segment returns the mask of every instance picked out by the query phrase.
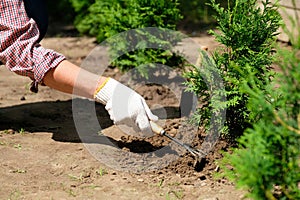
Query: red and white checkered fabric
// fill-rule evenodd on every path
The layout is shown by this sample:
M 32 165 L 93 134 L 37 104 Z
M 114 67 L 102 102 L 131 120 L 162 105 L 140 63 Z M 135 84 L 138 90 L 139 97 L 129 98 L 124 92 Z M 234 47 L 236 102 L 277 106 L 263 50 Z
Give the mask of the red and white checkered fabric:
M 24 5 L 23 0 L 1 0 L 0 3 L 0 61 L 5 64 L 8 69 L 20 75 L 27 76 L 36 82 L 41 82 L 45 74 L 48 70 L 57 66 L 66 57 L 52 50 L 43 48 L 38 42 L 39 32 L 36 22 L 27 16 Z

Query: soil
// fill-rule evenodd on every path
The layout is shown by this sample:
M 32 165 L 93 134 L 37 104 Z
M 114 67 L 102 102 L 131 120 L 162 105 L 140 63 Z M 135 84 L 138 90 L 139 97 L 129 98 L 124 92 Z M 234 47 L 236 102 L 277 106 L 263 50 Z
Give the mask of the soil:
M 243 199 L 245 192 L 236 189 L 234 184 L 223 178 L 216 178 L 215 175 L 219 170 L 218 162 L 222 156 L 219 150 L 226 150 L 229 146 L 226 141 L 219 140 L 212 150 L 197 161 L 194 156 L 163 136 L 158 135 L 148 138 L 142 138 L 124 134 L 123 130 L 113 124 L 103 106 L 85 99 L 74 98 L 70 95 L 64 94 L 45 87 L 39 87 L 39 93 L 35 94 L 28 91 L 30 80 L 10 72 L 3 66 L 0 69 L 1 76 L 0 85 L 0 155 L 1 159 L 0 168 L 0 199 L 145 199 L 171 199 L 234 200 Z M 185 118 L 180 115 L 177 93 L 164 86 L 156 84 L 146 84 L 136 89 L 146 100 L 153 112 L 165 120 L 159 122 L 169 134 L 183 141 L 187 140 L 195 148 L 203 148 L 203 141 L 206 135 L 203 129 L 191 127 L 185 123 Z M 93 38 L 61 36 L 63 37 L 47 37 L 42 41 L 42 45 L 62 53 L 71 61 L 76 64 L 81 65 L 85 58 L 96 46 Z M 94 135 L 97 140 L 101 137 L 108 139 L 110 145 L 104 145 L 100 142 L 86 142 L 76 127 L 72 106 L 75 102 L 94 107 L 102 130 Z M 210 35 L 201 34 L 193 39 L 196 43 L 207 46 L 211 51 L 219 46 Z M 121 81 L 123 74 L 115 69 L 107 68 L 105 75 L 111 76 Z M 89 116 L 85 116 L 85 125 L 89 126 Z M 94 151 L 95 147 L 98 150 L 109 150 L 101 153 Z M 160 149 L 164 149 L 165 155 L 159 155 Z M 184 137 L 192 134 L 193 139 Z M 144 166 L 148 166 L 147 170 L 140 168 Z

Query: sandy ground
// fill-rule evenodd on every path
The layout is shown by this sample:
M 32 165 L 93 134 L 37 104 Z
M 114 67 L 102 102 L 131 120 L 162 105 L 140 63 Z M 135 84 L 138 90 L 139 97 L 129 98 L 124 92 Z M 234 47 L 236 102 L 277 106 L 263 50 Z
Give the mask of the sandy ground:
M 113 200 L 128 199 L 179 199 L 220 200 L 237 200 L 243 198 L 244 192 L 235 189 L 233 184 L 224 179 L 214 179 L 214 173 L 219 168 L 213 160 L 206 160 L 200 169 L 196 169 L 191 166 L 192 159 L 185 154 L 169 166 L 149 172 L 137 173 L 127 172 L 115 169 L 98 160 L 80 140 L 76 131 L 72 114 L 72 96 L 61 93 L 42 86 L 38 94 L 30 93 L 29 88 L 30 80 L 25 77 L 21 77 L 10 72 L 2 65 L 0 71 L 1 76 L 0 85 L 0 155 L 1 159 L 0 166 L 0 199 L 109 199 Z M 46 38 L 41 42 L 44 46 L 61 52 L 70 60 L 79 65 L 95 46 L 93 39 L 84 37 L 66 37 L 54 38 Z M 95 105 L 101 121 L 105 124 L 103 132 L 114 135 L 117 142 L 123 139 L 122 133 L 113 126 L 103 106 Z M 192 39 L 197 43 L 208 46 L 210 50 L 218 46 L 210 36 L 205 35 Z M 157 87 L 141 91 L 143 96 L 152 96 L 161 95 L 166 89 Z M 176 102 L 169 102 L 174 98 L 166 95 L 160 100 L 166 100 L 165 105 L 176 107 Z M 176 123 L 179 119 L 171 119 L 168 123 L 169 131 L 177 128 Z M 134 150 L 124 141 L 121 150 L 128 151 Z M 160 99 L 146 98 L 150 106 Z M 145 143 L 131 143 L 138 148 Z M 113 69 L 110 73 L 119 73 Z M 169 143 L 165 139 L 161 144 Z

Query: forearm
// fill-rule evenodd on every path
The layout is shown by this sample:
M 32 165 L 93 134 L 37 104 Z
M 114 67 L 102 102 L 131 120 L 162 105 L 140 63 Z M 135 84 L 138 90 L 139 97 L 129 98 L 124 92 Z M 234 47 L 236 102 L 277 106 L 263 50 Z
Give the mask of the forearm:
M 77 66 L 66 60 L 64 60 L 55 68 L 49 70 L 45 75 L 43 81 L 44 84 L 49 87 L 65 93 L 78 95 L 81 96 L 92 99 L 94 98 L 94 93 L 100 84 L 101 84 L 105 81 L 106 77 L 100 76 L 89 72 Z

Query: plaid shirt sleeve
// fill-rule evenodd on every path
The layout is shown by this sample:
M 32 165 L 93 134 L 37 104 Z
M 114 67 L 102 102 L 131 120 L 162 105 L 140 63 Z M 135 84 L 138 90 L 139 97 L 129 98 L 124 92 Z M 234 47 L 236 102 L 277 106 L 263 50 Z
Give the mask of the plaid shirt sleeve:
M 29 77 L 36 82 L 41 82 L 45 74 L 49 69 L 54 68 L 62 61 L 66 58 L 64 56 L 52 50 L 43 48 L 38 42 L 39 36 L 39 31 L 35 21 L 27 16 L 24 5 L 23 0 L 6 0 L 0 2 L 0 61 L 6 64 L 6 66 L 9 70 L 21 75 Z

